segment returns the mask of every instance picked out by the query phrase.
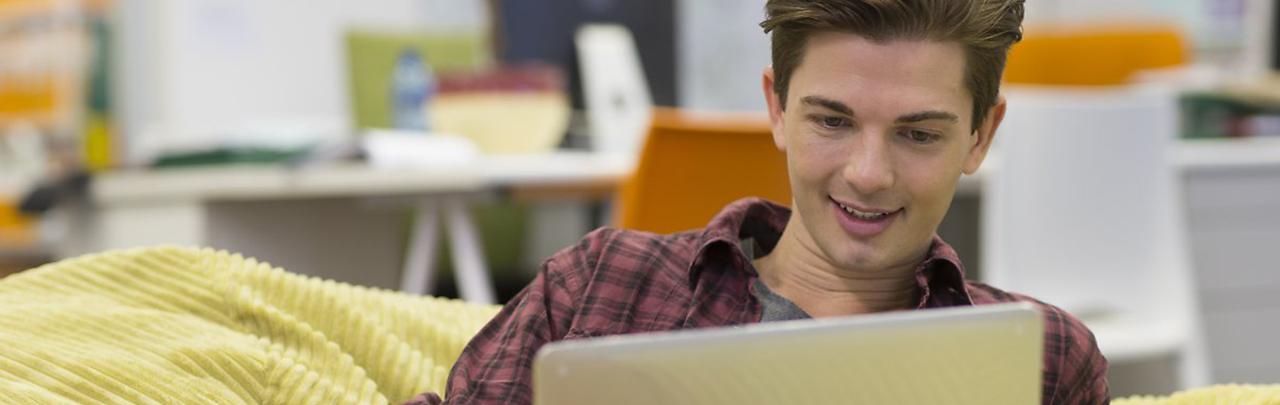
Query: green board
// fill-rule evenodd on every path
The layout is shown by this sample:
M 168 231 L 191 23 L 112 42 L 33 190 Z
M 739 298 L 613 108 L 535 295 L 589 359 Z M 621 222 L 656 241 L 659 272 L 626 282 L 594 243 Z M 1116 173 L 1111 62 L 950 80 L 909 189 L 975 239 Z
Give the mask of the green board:
M 436 73 L 461 70 L 478 70 L 490 66 L 493 59 L 489 42 L 485 36 L 477 34 L 458 34 L 352 31 L 346 37 L 349 76 L 355 127 L 360 128 L 391 127 L 391 79 L 399 54 L 406 49 L 417 50 Z

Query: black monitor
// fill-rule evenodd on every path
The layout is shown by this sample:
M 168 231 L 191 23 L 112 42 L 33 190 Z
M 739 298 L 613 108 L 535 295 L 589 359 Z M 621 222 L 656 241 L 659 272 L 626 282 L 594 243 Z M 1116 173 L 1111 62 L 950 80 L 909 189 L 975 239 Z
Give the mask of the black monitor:
M 1269 68 L 1273 71 L 1280 71 L 1280 5 L 1280 1 L 1271 0 L 1270 14 L 1268 22 L 1269 29 L 1268 36 L 1268 42 L 1270 53 L 1267 62 Z
M 676 47 L 675 30 L 676 20 L 674 0 L 491 0 L 495 18 L 495 44 L 500 60 L 511 63 L 534 61 L 550 63 L 564 68 L 569 78 L 574 108 L 583 108 L 583 102 L 573 36 L 580 25 L 588 23 L 616 23 L 628 27 L 633 33 L 654 104 L 672 106 L 677 105 Z

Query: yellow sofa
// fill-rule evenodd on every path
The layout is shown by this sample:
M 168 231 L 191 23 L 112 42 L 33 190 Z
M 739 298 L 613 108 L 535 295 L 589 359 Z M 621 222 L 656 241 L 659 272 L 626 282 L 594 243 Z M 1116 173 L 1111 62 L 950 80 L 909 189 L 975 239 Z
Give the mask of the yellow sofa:
M 29 270 L 0 280 L 0 402 L 25 404 L 102 403 L 285 404 L 322 403 L 381 404 L 402 402 L 423 391 L 443 392 L 448 370 L 472 335 L 497 312 L 498 307 L 473 305 L 453 300 L 405 295 L 298 276 L 228 252 L 179 248 L 154 248 L 103 253 L 64 261 Z
M 1183 391 L 1169 396 L 1140 396 L 1130 397 L 1113 401 L 1112 405 L 1276 405 L 1280 404 L 1280 385 L 1236 385 L 1220 385 Z
M 304 404 L 397 404 L 423 391 L 443 392 L 448 371 L 468 341 L 500 308 L 364 288 L 292 274 L 257 261 L 219 250 L 164 247 L 110 252 L 62 261 L 0 279 L 0 402 L 30 404 L 95 403 Z M 1280 386 L 1221 385 L 1188 391 L 1165 397 L 1133 397 L 1114 401 L 1119 405 L 1241 404 L 1280 404 Z

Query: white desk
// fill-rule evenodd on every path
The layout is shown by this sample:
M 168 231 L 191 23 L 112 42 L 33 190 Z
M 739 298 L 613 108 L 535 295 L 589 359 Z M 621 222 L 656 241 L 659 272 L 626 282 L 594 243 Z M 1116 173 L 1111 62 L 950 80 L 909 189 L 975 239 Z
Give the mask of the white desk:
M 616 181 L 629 174 L 631 162 L 623 158 L 584 152 L 558 152 L 544 155 L 486 156 L 469 165 L 415 170 L 380 170 L 354 163 L 291 170 L 277 166 L 252 165 L 199 167 L 162 170 L 118 171 L 96 177 L 91 188 L 91 199 L 95 205 L 108 206 L 165 201 L 217 201 L 386 196 L 475 191 L 504 186 L 549 185 Z M 1185 171 L 1234 169 L 1280 166 L 1280 136 L 1232 141 L 1208 140 L 1186 141 L 1176 144 L 1174 154 L 1175 163 Z M 963 176 L 957 188 L 959 194 L 980 194 L 982 174 L 998 170 L 998 151 L 993 151 L 992 156 L 974 176 Z
M 540 155 L 485 156 L 469 164 L 434 168 L 383 170 L 356 163 L 306 167 L 297 169 L 266 165 L 217 166 L 112 172 L 96 177 L 91 186 L 90 197 L 95 204 L 106 206 L 176 200 L 199 201 L 263 200 L 338 197 L 396 196 L 475 191 L 502 186 L 552 185 L 615 181 L 629 174 L 631 162 L 624 158 L 592 153 L 567 151 Z
M 542 155 L 487 156 L 467 164 L 437 168 L 381 170 L 357 163 L 297 168 L 257 165 L 196 167 L 178 169 L 113 172 L 94 178 L 88 200 L 66 214 L 69 225 L 63 257 L 111 249 L 166 244 L 216 247 L 254 256 L 297 272 L 356 283 L 421 293 L 430 285 L 435 253 L 437 212 L 445 214 L 463 296 L 476 301 L 494 301 L 477 233 L 465 202 L 495 188 L 616 183 L 630 172 L 632 162 L 618 157 L 584 152 L 559 152 Z M 417 206 L 417 222 L 406 252 L 399 229 L 407 206 Z
M 1280 135 L 1229 140 L 1217 139 L 1191 140 L 1179 142 L 1175 148 L 1174 159 L 1183 171 L 1213 171 L 1280 167 Z

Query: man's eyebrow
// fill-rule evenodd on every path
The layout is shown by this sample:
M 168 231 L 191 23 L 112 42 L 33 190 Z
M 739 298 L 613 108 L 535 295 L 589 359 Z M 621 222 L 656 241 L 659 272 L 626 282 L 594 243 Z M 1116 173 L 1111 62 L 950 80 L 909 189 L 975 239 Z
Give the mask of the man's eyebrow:
M 851 117 L 855 116 L 853 110 L 845 104 L 841 102 L 817 96 L 806 96 L 800 99 L 802 103 L 826 108 Z
M 931 120 L 943 120 L 955 123 L 959 123 L 959 117 L 953 113 L 937 110 L 924 111 L 916 112 L 904 115 L 896 119 L 895 123 L 912 123 Z

